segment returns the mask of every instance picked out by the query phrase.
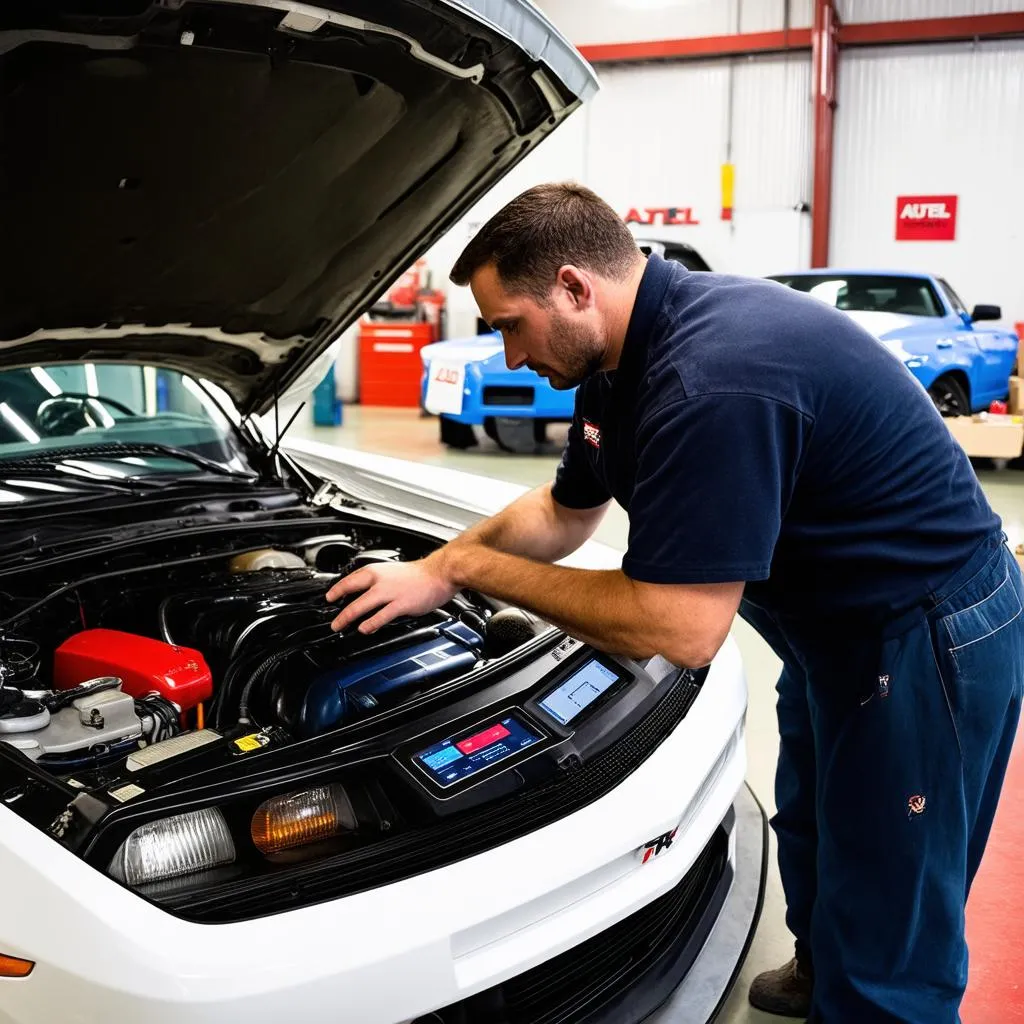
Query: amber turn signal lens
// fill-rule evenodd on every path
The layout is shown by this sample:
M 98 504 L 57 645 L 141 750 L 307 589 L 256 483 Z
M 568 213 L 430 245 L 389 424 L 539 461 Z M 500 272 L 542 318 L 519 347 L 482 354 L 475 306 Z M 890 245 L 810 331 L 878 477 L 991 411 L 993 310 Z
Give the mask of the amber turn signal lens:
M 355 817 L 344 789 L 340 786 L 331 785 L 275 797 L 263 803 L 254 814 L 251 826 L 251 836 L 256 847 L 266 855 L 316 842 L 355 828 Z
M 35 965 L 33 961 L 23 959 L 16 957 L 0 954 L 0 977 L 15 978 L 27 977 L 32 971 Z

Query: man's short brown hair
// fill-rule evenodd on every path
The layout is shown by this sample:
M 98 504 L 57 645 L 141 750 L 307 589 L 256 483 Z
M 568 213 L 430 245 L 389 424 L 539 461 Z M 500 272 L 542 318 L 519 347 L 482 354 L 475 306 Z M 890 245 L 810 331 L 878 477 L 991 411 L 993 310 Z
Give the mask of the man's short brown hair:
M 462 252 L 449 277 L 457 285 L 466 285 L 477 270 L 492 262 L 504 287 L 510 291 L 529 294 L 545 300 L 554 286 L 558 270 L 567 263 L 614 280 L 620 280 L 628 274 L 641 254 L 636 243 L 624 222 L 608 204 L 587 187 L 571 182 L 541 184 L 524 192 L 505 206 L 485 224 Z

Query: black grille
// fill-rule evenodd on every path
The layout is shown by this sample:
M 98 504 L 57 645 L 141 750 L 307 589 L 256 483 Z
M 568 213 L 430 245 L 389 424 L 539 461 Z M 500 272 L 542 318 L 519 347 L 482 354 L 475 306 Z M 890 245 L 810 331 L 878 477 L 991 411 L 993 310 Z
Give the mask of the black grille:
M 683 880 L 673 890 L 616 925 L 563 954 L 500 985 L 437 1013 L 443 1024 L 582 1024 L 597 1020 L 626 1024 L 644 1019 L 654 1008 L 647 1000 L 631 998 L 631 991 L 656 969 L 660 980 L 669 980 L 673 989 L 692 965 L 719 907 L 715 898 L 727 864 L 727 836 L 719 828 Z
M 530 791 L 495 802 L 455 820 L 407 832 L 337 856 L 260 877 L 230 882 L 204 890 L 175 893 L 157 899 L 167 910 L 189 920 L 220 923 L 249 919 L 326 901 L 389 884 L 466 859 L 555 822 L 605 795 L 647 760 L 686 715 L 701 688 L 686 672 L 645 719 L 605 752 L 584 765 Z
M 483 404 L 491 406 L 531 406 L 534 401 L 534 387 L 492 385 L 483 387 Z

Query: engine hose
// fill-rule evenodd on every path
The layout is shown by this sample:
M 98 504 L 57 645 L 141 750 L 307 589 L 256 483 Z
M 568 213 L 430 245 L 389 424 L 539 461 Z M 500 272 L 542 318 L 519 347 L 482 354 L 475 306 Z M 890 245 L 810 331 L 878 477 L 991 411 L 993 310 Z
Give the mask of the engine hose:
M 308 647 L 318 644 L 346 638 L 333 632 L 326 636 L 314 639 L 311 643 L 296 643 L 265 658 L 251 674 L 244 687 L 239 699 L 239 713 L 238 724 L 249 724 L 249 702 L 254 688 L 266 675 L 269 671 L 286 658 Z M 421 639 L 429 639 L 437 636 L 437 627 L 432 625 L 386 639 L 377 644 L 356 652 L 357 657 L 368 657 L 389 651 L 396 647 L 409 645 Z M 222 715 L 218 714 L 218 724 L 222 719 Z
M 40 646 L 32 640 L 13 637 L 0 637 L 0 679 L 4 685 L 22 690 L 32 689 L 31 685 L 38 676 L 40 665 L 39 656 Z
M 251 600 L 251 595 L 246 593 L 233 593 L 226 595 L 217 595 L 212 597 L 205 595 L 198 595 L 190 596 L 179 602 L 179 612 L 187 610 L 189 605 L 200 603 L 207 609 L 213 608 L 222 605 Z M 173 637 L 168 620 L 168 607 L 177 600 L 172 596 L 163 599 L 158 608 L 158 622 L 161 635 L 165 642 L 172 644 L 179 643 Z
M 101 767 L 109 762 L 117 760 L 138 748 L 138 739 L 132 739 L 100 748 L 95 748 L 96 752 L 77 758 L 67 758 L 51 755 L 43 755 L 35 761 L 36 766 L 50 768 L 57 774 L 84 768 Z
M 487 633 L 487 621 L 479 614 L 470 608 L 465 606 L 460 606 L 458 613 L 457 618 L 464 623 L 472 628 L 482 637 L 486 637 Z
M 177 707 L 158 694 L 150 694 L 135 701 L 135 712 L 143 721 L 143 732 L 149 743 L 154 744 L 177 734 L 180 730 Z
M 251 693 L 252 671 L 249 666 L 255 664 L 258 670 L 264 661 L 268 660 L 268 656 L 262 654 L 258 663 L 252 658 L 242 658 L 232 663 L 227 670 L 222 683 L 210 704 L 209 717 L 214 728 L 221 729 L 226 725 L 225 719 L 232 702 L 232 693 L 236 690 L 239 677 L 246 676 L 246 682 L 243 687 L 244 692 Z M 293 642 L 269 657 L 284 656 L 323 640 L 335 638 L 333 633 L 318 638 L 315 634 L 323 632 L 325 624 L 319 623 L 304 630 L 297 630 L 293 635 Z M 239 699 L 238 707 L 241 712 L 241 703 Z
M 238 723 L 241 725 L 249 723 L 249 700 L 253 689 L 258 681 L 275 665 L 293 653 L 293 647 L 277 652 L 263 660 L 252 674 L 244 686 L 239 699 L 239 712 Z
M 257 683 L 261 681 L 272 668 L 285 659 L 309 646 L 341 639 L 338 634 L 331 632 L 325 636 L 313 637 L 309 642 L 295 643 L 265 658 L 250 675 L 239 697 L 239 713 L 238 724 L 243 725 L 249 723 L 249 703 L 253 690 Z M 309 629 L 315 629 L 318 633 L 323 627 L 324 623 L 319 623 Z

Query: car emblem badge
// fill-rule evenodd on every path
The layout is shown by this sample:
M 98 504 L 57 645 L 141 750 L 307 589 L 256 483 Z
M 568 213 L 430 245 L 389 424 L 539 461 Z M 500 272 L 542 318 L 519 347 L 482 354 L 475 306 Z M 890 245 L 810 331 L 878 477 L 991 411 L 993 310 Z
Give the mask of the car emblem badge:
M 678 826 L 677 828 L 663 834 L 644 844 L 638 851 L 642 864 L 646 864 L 668 850 L 671 846 L 678 832 Z

